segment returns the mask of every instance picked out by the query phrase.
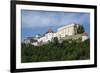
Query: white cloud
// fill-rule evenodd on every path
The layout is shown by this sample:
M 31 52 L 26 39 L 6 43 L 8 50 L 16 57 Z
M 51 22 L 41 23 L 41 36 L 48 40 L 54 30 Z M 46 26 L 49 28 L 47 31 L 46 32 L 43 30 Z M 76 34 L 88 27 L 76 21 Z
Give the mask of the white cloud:
M 55 19 L 51 17 L 45 16 L 33 15 L 35 16 L 23 16 L 22 19 L 22 27 L 37 27 L 41 26 L 39 27 L 45 26 L 49 26 L 50 22 L 51 23 L 55 21 Z M 53 24 L 51 24 L 51 25 L 52 25 Z
M 88 14 L 80 14 L 79 16 L 79 13 L 62 13 L 64 12 L 60 13 L 62 12 L 58 13 L 57 12 L 55 13 L 56 12 L 52 13 L 53 12 L 49 13 L 51 12 L 46 12 L 32 11 L 30 12 L 29 10 L 27 13 L 27 10 L 25 14 L 25 12 L 23 13 L 22 14 L 22 27 L 27 28 L 37 27 L 52 26 L 56 26 L 60 25 L 58 26 L 63 25 L 74 22 L 76 23 L 80 22 L 78 23 L 88 21 L 87 18 L 88 20 Z

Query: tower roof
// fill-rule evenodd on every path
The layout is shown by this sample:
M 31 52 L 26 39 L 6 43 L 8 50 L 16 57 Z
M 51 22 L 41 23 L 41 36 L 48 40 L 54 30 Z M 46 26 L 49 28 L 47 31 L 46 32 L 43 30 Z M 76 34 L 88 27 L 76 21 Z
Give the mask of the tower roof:
M 53 31 L 50 27 L 47 32 L 48 33 L 53 33 Z

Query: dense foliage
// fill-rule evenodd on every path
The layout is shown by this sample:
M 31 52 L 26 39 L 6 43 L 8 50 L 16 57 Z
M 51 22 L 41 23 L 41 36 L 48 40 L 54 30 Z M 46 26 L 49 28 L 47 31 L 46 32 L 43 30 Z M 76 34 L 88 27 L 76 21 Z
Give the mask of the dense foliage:
M 79 34 L 84 32 L 84 27 L 81 25 L 80 25 L 77 30 L 78 30 L 77 33 L 79 33 Z
M 83 42 L 76 41 L 70 40 L 65 40 L 60 43 L 59 43 L 57 39 L 56 40 L 55 38 L 53 42 L 48 42 L 50 43 L 39 46 L 34 46 L 30 44 L 26 44 L 22 43 L 21 54 L 21 62 L 36 62 L 51 61 L 62 61 L 67 60 L 65 61 L 70 60 L 85 60 L 90 58 L 90 41 L 89 39 Z

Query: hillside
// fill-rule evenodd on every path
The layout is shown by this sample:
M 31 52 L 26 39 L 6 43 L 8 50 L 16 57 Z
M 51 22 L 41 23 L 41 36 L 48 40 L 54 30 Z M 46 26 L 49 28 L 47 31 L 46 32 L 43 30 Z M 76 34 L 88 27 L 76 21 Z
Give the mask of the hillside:
M 54 39 L 54 41 L 52 42 L 50 42 L 46 44 L 39 46 L 34 46 L 30 44 L 26 44 L 22 43 L 21 52 L 21 61 L 22 63 L 33 62 L 43 62 L 47 61 L 45 62 L 50 61 L 66 61 L 71 60 L 69 61 L 74 60 L 85 60 L 90 58 L 90 41 L 89 39 L 83 42 L 78 41 L 81 39 L 77 39 L 77 41 L 71 40 L 72 39 L 67 40 L 69 39 L 64 40 L 60 43 L 59 44 L 58 39 Z

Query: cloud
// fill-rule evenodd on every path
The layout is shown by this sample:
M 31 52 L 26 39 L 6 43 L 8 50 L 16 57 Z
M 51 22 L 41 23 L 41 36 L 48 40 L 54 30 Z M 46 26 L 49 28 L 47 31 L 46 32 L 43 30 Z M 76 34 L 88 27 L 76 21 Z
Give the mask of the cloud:
M 81 13 L 68 13 L 67 17 L 66 15 L 62 17 L 62 22 L 60 23 L 65 24 L 76 23 L 83 24 L 84 22 L 88 22 L 89 24 L 89 14 Z
M 25 28 L 33 28 L 37 27 L 52 26 L 59 26 L 71 23 L 75 22 L 73 23 L 86 23 L 84 22 L 89 23 L 89 14 L 87 13 L 77 13 L 71 12 L 73 13 L 69 12 L 64 13 L 66 12 L 48 12 L 44 11 L 46 12 L 42 11 L 36 11 L 22 10 L 22 27 Z
M 22 27 L 30 28 L 33 27 L 39 27 L 48 26 L 52 26 L 52 22 L 53 23 L 57 22 L 57 20 L 53 15 L 55 14 L 50 14 L 42 12 L 34 11 L 22 11 Z
M 43 17 L 36 14 L 37 15 L 32 14 L 34 15 L 23 15 L 22 18 L 22 27 L 27 27 L 27 28 L 32 27 L 36 27 L 39 26 L 37 27 L 41 26 L 45 26 L 45 24 L 47 26 L 50 21 L 46 18 Z M 48 24 L 46 24 L 46 23 L 47 23 Z

